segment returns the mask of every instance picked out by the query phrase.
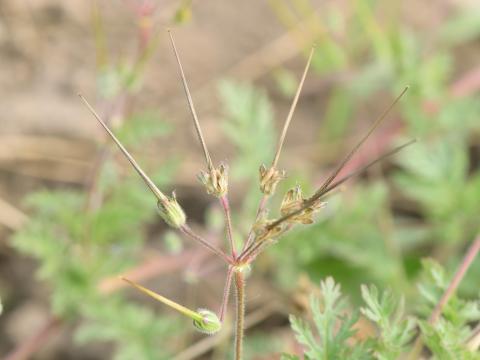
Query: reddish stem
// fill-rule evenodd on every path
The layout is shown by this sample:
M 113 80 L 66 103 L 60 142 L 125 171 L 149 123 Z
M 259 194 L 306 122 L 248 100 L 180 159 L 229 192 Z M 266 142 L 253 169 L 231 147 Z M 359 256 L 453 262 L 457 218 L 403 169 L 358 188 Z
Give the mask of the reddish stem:
M 264 194 L 261 199 L 258 207 L 254 224 L 259 220 L 261 214 L 264 210 L 267 203 L 268 197 L 268 196 Z M 243 254 L 252 244 L 254 239 L 254 236 L 253 225 L 248 235 L 247 240 L 244 245 L 242 251 Z
M 225 224 L 227 236 L 230 245 L 232 257 L 235 260 L 237 256 L 236 251 L 235 243 L 233 237 L 232 229 L 231 214 L 230 208 L 229 201 L 226 195 L 219 197 L 219 199 L 221 204 L 224 211 L 225 217 Z
M 435 307 L 429 319 L 429 323 L 432 325 L 438 321 L 444 307 L 455 292 L 468 269 L 477 255 L 480 249 L 480 235 L 478 235 L 468 250 L 450 283 L 448 287 Z M 407 360 L 413 360 L 418 358 L 422 350 L 423 344 L 421 336 L 418 336 L 410 353 L 407 358 Z
M 233 272 L 233 268 L 231 265 L 228 269 L 227 274 L 226 281 L 223 294 L 222 304 L 219 313 L 219 319 L 222 323 L 223 322 L 226 312 L 228 304 Z
M 181 227 L 179 229 L 182 233 L 193 239 L 218 256 L 228 264 L 232 264 L 232 259 L 226 254 L 221 250 L 211 244 L 199 235 L 194 232 L 189 226 L 185 224 Z
M 480 249 L 480 236 L 479 234 L 468 250 L 462 262 L 458 268 L 451 282 L 443 295 L 434 309 L 429 320 L 430 324 L 434 324 L 439 318 L 441 314 L 442 310 L 447 303 L 450 298 L 454 293 L 458 287 L 466 272 L 477 255 Z
M 30 358 L 33 354 L 37 353 L 40 348 L 47 342 L 50 337 L 58 333 L 60 329 L 62 324 L 61 320 L 53 316 L 51 316 L 47 321 L 43 328 L 42 328 L 36 333 L 24 342 L 19 347 L 8 354 L 6 356 L 3 360 L 25 360 Z

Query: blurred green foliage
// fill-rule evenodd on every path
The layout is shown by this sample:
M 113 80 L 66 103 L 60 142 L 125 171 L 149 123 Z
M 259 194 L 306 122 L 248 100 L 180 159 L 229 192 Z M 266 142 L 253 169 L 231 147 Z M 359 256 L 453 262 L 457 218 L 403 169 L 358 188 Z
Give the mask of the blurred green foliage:
M 273 149 L 276 139 L 273 124 L 273 113 L 271 104 L 264 92 L 248 84 L 237 83 L 230 81 L 222 81 L 219 86 L 219 92 L 227 120 L 223 124 L 224 132 L 236 147 L 237 151 L 235 162 L 232 165 L 232 176 L 237 180 L 241 180 L 245 179 L 257 181 L 259 164 L 264 163 L 270 159 L 273 153 Z
M 94 341 L 110 341 L 116 345 L 116 359 L 169 359 L 168 339 L 179 333 L 179 328 L 174 318 L 167 316 L 158 316 L 146 307 L 133 304 L 122 295 L 117 293 L 106 294 L 99 291 L 99 284 L 103 280 L 123 272 L 138 263 L 146 238 L 145 227 L 156 218 L 156 208 L 150 193 L 142 185 L 135 173 L 129 171 L 127 176 L 122 175 L 119 163 L 111 159 L 105 163 L 99 176 L 102 204 L 99 208 L 91 211 L 85 210 L 89 194 L 79 190 L 44 190 L 30 194 L 25 201 L 32 212 L 31 220 L 23 229 L 15 234 L 13 244 L 20 252 L 34 257 L 39 262 L 38 275 L 41 280 L 47 282 L 51 288 L 50 299 L 53 313 L 64 320 L 81 323 L 76 329 L 75 337 L 79 342 Z M 126 120 L 124 129 L 119 129 L 119 134 L 129 134 L 122 139 L 132 148 L 145 144 L 161 134 L 165 135 L 165 127 L 153 113 L 145 113 Z M 160 187 L 169 184 L 174 168 L 172 163 L 166 163 L 161 166 L 152 178 Z M 159 340 L 162 344 L 162 351 L 157 351 Z
M 113 157 L 111 149 L 114 145 L 109 142 L 99 146 L 97 164 L 85 189 L 41 190 L 28 195 L 25 201 L 26 205 L 31 211 L 31 219 L 25 227 L 14 235 L 13 244 L 21 253 L 34 257 L 38 262 L 38 277 L 51 288 L 50 301 L 53 314 L 61 320 L 75 324 L 75 340 L 81 343 L 104 341 L 114 344 L 114 359 L 170 359 L 176 343 L 173 339 L 183 331 L 174 317 L 164 316 L 158 317 L 150 308 L 134 304 L 118 292 L 103 291 L 100 285 L 105 280 L 114 278 L 139 263 L 147 238 L 147 226 L 157 219 L 156 206 L 149 191 L 145 188 L 135 172 L 128 170 L 125 175 L 124 166 Z M 104 119 L 114 131 L 122 143 L 131 151 L 148 146 L 150 142 L 169 133 L 170 129 L 157 112 L 147 110 L 127 114 L 125 103 L 141 89 L 145 67 L 156 45 L 156 39 L 148 33 L 149 29 L 140 29 L 140 51 L 129 59 L 123 58 L 115 62 L 110 60 L 103 20 L 95 3 L 93 9 L 93 20 L 97 60 L 97 89 L 100 102 L 106 109 Z M 175 170 L 173 158 L 156 169 L 150 177 L 160 187 L 169 185 Z M 152 12 L 147 11 L 136 15 L 146 22 Z
M 232 80 L 222 80 L 219 85 L 219 92 L 225 119 L 223 123 L 223 130 L 227 138 L 235 145 L 236 151 L 235 156 L 230 165 L 232 175 L 230 182 L 237 181 L 244 181 L 247 185 L 249 191 L 245 193 L 242 209 L 235 214 L 235 225 L 242 231 L 242 235 L 250 229 L 252 219 L 251 215 L 255 210 L 260 197 L 258 178 L 260 164 L 271 161 L 276 138 L 273 121 L 273 112 L 271 104 L 265 92 L 248 84 L 236 82 Z

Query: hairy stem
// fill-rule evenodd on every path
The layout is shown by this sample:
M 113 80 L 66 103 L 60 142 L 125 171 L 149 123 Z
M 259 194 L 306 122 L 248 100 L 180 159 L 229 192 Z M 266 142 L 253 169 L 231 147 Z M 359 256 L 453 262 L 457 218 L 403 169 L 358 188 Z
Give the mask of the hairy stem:
M 236 271 L 234 275 L 235 276 L 236 296 L 236 306 L 235 345 L 235 360 L 241 360 L 243 353 L 243 340 L 244 330 L 245 308 L 245 281 L 244 274 L 240 271 Z
M 223 208 L 225 216 L 225 224 L 227 236 L 230 245 L 231 251 L 232 256 L 235 261 L 236 257 L 236 248 L 235 243 L 233 237 L 232 228 L 231 215 L 229 201 L 227 195 L 223 195 L 223 196 L 219 198 Z
M 239 261 L 244 262 L 242 261 L 250 262 L 252 258 L 251 255 L 260 248 L 262 243 L 260 243 L 256 242 L 258 243 L 253 243 L 249 246 L 241 253 L 239 257 Z

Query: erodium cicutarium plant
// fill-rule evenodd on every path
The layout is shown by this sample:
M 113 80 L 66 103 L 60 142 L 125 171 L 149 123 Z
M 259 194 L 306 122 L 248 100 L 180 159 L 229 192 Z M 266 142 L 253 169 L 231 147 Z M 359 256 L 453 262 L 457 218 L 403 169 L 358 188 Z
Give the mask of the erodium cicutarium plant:
M 400 94 L 372 125 L 369 130 L 337 166 L 333 172 L 311 196 L 305 197 L 299 185 L 287 191 L 283 198 L 279 211 L 280 215 L 276 218 L 269 218 L 268 200 L 275 195 L 277 184 L 286 177 L 286 171 L 278 168 L 280 153 L 312 59 L 314 47 L 310 52 L 305 68 L 278 141 L 274 158 L 269 166 L 261 165 L 259 169 L 259 186 L 262 196 L 249 232 L 242 244 L 236 244 L 232 235 L 231 212 L 228 197 L 228 165 L 223 163 L 215 165 L 210 155 L 201 128 L 173 37 L 169 30 L 170 40 L 178 65 L 181 78 L 195 127 L 206 161 L 206 169 L 198 173 L 198 179 L 204 186 L 207 193 L 217 198 L 224 212 L 226 238 L 229 252 L 217 247 L 192 230 L 188 223 L 188 219 L 175 194 L 166 195 L 154 184 L 82 95 L 80 97 L 97 120 L 117 145 L 157 199 L 158 213 L 167 224 L 200 244 L 223 260 L 226 266 L 226 279 L 222 302 L 218 312 L 205 309 L 192 310 L 122 277 L 127 282 L 135 288 L 191 318 L 196 329 L 207 334 L 212 334 L 221 330 L 227 309 L 231 287 L 235 287 L 236 301 L 235 344 L 235 360 L 242 359 L 245 310 L 245 293 L 246 279 L 251 270 L 251 265 L 260 253 L 276 243 L 282 236 L 296 225 L 312 224 L 315 220 L 315 214 L 326 206 L 325 197 L 334 189 L 349 179 L 360 174 L 375 164 L 394 154 L 415 141 L 410 141 L 383 154 L 358 170 L 338 179 L 338 175 L 347 163 L 373 132 L 382 122 L 393 107 L 407 91 L 407 86 Z

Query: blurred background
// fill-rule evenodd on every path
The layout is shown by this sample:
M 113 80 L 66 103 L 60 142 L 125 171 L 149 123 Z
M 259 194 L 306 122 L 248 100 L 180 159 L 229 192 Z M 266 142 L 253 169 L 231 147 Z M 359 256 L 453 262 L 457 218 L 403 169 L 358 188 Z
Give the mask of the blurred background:
M 317 291 L 319 280 L 332 274 L 354 305 L 360 299 L 359 284 L 372 283 L 406 297 L 408 306 L 416 312 L 416 283 L 422 272 L 422 258 L 433 257 L 451 274 L 479 229 L 480 197 L 480 4 L 474 0 L 400 1 L 347 0 L 343 1 L 283 0 L 227 2 L 216 0 L 193 1 L 115 0 L 108 1 L 4 0 L 0 1 L 0 296 L 4 311 L 0 318 L 0 355 L 6 359 L 225 359 L 232 349 L 227 329 L 225 334 L 206 338 L 195 333 L 189 321 L 121 284 L 115 276 L 122 273 L 191 308 L 219 309 L 226 267 L 202 248 L 170 231 L 156 214 L 154 199 L 78 98 L 80 92 L 89 100 L 164 192 L 175 191 L 194 228 L 214 243 L 224 247 L 222 214 L 218 205 L 196 180 L 196 174 L 205 167 L 165 28 L 172 28 L 213 161 L 230 165 L 230 194 L 236 238 L 241 241 L 251 226 L 261 194 L 258 189 L 258 167 L 269 162 L 312 44 L 317 44 L 313 60 L 279 163 L 289 174 L 270 203 L 271 215 L 276 216 L 283 193 L 297 183 L 310 195 L 334 167 L 407 84 L 411 89 L 347 167 L 351 172 L 379 154 L 415 137 L 420 141 L 331 194 L 315 225 L 298 227 L 257 259 L 248 285 L 246 359 L 278 359 L 281 352 L 299 351 L 288 323 L 288 314 L 304 314 L 310 293 Z M 479 262 L 475 263 L 462 283 L 461 291 L 466 297 L 478 295 Z M 234 308 L 229 309 L 226 328 L 231 328 Z M 360 335 L 373 330 L 360 324 Z

